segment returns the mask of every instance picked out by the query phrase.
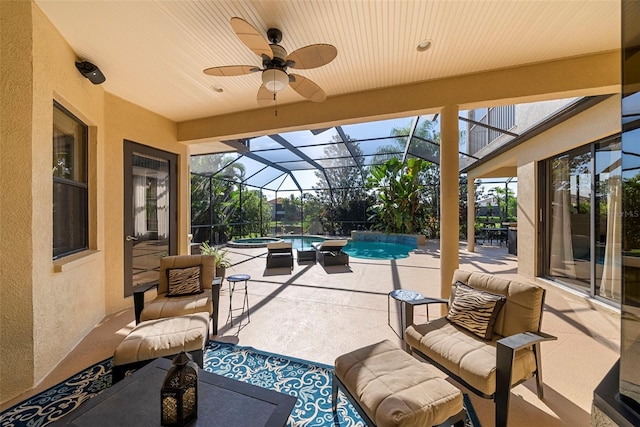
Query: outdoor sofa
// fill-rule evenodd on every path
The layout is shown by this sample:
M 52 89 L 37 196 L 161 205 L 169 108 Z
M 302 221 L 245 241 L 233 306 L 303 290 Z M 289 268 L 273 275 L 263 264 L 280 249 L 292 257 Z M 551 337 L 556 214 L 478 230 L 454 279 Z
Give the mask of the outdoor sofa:
M 540 342 L 557 339 L 540 331 L 545 294 L 545 290 L 538 286 L 501 278 L 488 274 L 455 270 L 450 299 L 429 298 L 407 302 L 405 338 L 408 352 L 419 355 L 480 396 L 495 400 L 496 426 L 507 426 L 510 393 L 510 389 L 535 375 L 537 380 L 537 393 L 539 398 L 543 399 L 543 390 Z M 420 324 L 413 324 L 413 307 L 432 303 L 445 303 L 450 307 L 447 316 Z

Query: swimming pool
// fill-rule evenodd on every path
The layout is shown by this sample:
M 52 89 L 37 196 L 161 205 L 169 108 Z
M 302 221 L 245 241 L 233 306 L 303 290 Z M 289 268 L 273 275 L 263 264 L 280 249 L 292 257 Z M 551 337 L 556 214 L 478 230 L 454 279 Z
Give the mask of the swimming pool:
M 350 240 L 343 250 L 352 258 L 387 260 L 407 258 L 410 251 L 414 250 L 417 246 L 393 242 L 361 240 Z M 251 248 L 266 247 L 267 243 L 272 242 L 284 241 L 292 243 L 292 248 L 296 250 L 308 250 L 312 249 L 312 243 L 319 242 L 326 240 L 325 238 L 318 236 L 286 235 L 276 238 L 265 237 L 259 238 L 253 238 L 237 239 L 227 243 L 227 247 L 240 248 Z
M 366 241 L 350 240 L 343 250 L 351 257 L 366 259 L 373 259 L 386 260 L 407 258 L 409 256 L 409 252 L 415 249 L 415 246 L 396 243 L 373 241 Z
M 326 240 L 325 238 L 317 236 L 309 236 L 291 235 L 286 236 L 282 236 L 279 238 L 283 241 L 292 243 L 292 249 L 312 249 L 312 243 L 319 242 Z

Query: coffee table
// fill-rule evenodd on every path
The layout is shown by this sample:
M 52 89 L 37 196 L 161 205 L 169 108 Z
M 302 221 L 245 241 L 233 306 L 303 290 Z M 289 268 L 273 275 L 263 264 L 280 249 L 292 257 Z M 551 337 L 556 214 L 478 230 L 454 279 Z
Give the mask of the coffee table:
M 200 370 L 199 375 L 198 400 L 198 417 L 191 426 L 262 427 L 281 427 L 286 425 L 289 416 L 296 402 L 296 397 L 263 388 Z M 103 427 L 130 426 L 143 427 L 160 426 L 160 392 L 163 380 L 172 364 L 171 360 L 160 358 L 152 362 L 85 403 L 77 409 L 56 422 L 52 426 Z

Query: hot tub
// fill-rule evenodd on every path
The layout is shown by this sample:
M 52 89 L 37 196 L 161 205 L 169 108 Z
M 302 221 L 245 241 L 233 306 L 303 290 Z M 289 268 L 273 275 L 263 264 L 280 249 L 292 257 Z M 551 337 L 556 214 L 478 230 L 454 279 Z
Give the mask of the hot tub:
M 260 237 L 258 238 L 251 238 L 235 239 L 231 241 L 227 242 L 227 247 L 236 248 L 259 248 L 266 247 L 268 243 L 278 242 L 283 241 L 279 238 L 265 237 Z

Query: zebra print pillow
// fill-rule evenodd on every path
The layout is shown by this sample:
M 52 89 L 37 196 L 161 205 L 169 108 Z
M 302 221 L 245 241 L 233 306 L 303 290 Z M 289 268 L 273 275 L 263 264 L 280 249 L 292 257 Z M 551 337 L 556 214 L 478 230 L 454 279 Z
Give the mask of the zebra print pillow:
M 461 282 L 456 282 L 456 288 L 455 295 L 447 316 L 448 319 L 453 323 L 464 328 L 486 340 L 492 340 L 494 324 L 500 310 L 506 301 L 506 297 L 488 292 L 475 289 L 468 286 Z
M 167 296 L 170 297 L 180 296 L 196 294 L 204 292 L 200 274 L 201 266 L 192 266 L 194 267 L 167 269 L 166 271 L 168 283 L 168 291 Z

